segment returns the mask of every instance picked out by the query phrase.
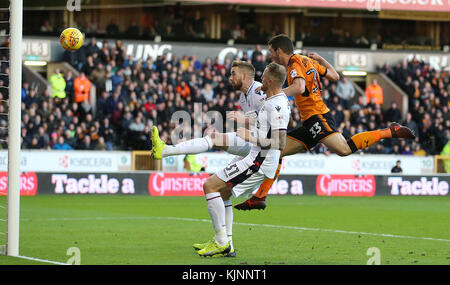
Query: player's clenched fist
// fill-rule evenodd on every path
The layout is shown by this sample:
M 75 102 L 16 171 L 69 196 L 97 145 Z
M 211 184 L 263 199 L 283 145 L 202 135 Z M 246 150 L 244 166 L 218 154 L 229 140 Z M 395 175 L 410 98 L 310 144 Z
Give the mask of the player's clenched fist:
M 310 52 L 309 54 L 308 52 L 308 57 L 309 57 L 318 61 L 321 62 L 323 59 L 320 55 L 314 52 Z

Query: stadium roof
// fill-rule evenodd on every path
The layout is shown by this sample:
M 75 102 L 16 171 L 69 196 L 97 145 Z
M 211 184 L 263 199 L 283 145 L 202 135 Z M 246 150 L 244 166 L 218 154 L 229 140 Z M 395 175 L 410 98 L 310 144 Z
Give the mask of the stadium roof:
M 86 0 L 81 2 L 82 9 L 116 8 L 127 7 L 145 7 L 169 5 L 173 5 L 177 3 L 186 4 L 232 4 L 254 6 L 266 6 L 290 8 L 294 7 L 299 8 L 331 8 L 364 10 L 407 11 L 436 12 L 450 12 L 450 0 Z M 67 1 L 57 0 L 24 0 L 24 10 L 62 10 L 67 8 Z

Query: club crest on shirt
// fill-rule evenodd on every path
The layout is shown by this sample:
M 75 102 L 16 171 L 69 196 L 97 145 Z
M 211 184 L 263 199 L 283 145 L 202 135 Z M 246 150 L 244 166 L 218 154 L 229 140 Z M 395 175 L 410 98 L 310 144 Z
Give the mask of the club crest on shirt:
M 291 78 L 293 78 L 297 76 L 297 72 L 294 68 L 290 73 Z

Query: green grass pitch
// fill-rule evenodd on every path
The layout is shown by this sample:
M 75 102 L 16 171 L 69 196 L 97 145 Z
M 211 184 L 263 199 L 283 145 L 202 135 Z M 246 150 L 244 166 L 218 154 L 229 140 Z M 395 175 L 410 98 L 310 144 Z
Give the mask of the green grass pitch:
M 363 265 L 373 256 L 367 252 L 369 248 L 378 247 L 380 263 L 394 265 L 450 264 L 450 197 L 375 197 L 369 198 L 298 196 L 269 196 L 266 211 L 234 211 L 234 228 L 233 238 L 237 254 L 237 258 L 203 258 L 198 256 L 191 246 L 194 242 L 204 242 L 212 238 L 213 232 L 204 197 L 101 196 L 73 196 L 40 195 L 33 197 L 21 197 L 20 255 L 65 263 L 70 257 L 66 251 L 73 246 L 79 248 L 82 265 L 169 265 L 217 264 L 224 265 L 281 265 L 338 265 L 342 264 Z M 9 257 L 0 256 L 0 264 L 46 264 L 39 262 Z M 5 205 L 6 197 L 0 197 L 0 205 Z M 0 236 L 0 245 L 4 240 L 4 236 Z M 242 197 L 232 202 L 242 202 Z M 4 232 L 5 223 L 0 224 Z

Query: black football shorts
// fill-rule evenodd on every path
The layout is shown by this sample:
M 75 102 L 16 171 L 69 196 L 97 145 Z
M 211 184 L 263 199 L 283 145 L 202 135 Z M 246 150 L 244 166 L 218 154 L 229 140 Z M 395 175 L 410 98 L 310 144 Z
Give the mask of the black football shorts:
M 318 115 L 314 115 L 304 121 L 302 126 L 289 131 L 288 130 L 287 136 L 292 139 L 298 141 L 302 143 L 306 146 L 308 150 L 313 148 L 315 146 L 320 142 L 329 136 L 337 132 L 334 119 L 330 112 L 326 112 L 328 113 Z

